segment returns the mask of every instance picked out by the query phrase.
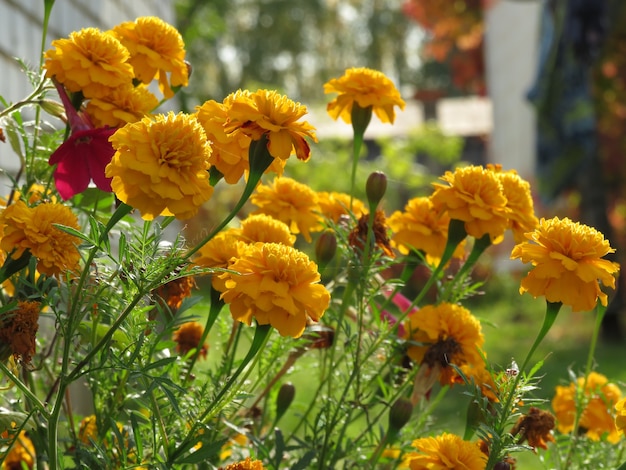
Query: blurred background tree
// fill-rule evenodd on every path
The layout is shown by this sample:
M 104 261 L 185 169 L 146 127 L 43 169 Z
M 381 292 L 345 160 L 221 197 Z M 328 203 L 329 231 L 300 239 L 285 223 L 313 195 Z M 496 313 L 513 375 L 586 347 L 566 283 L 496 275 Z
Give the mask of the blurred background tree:
M 188 109 L 207 99 L 221 100 L 229 93 L 239 88 L 276 88 L 296 100 L 310 103 L 322 100 L 321 85 L 334 76 L 341 76 L 347 67 L 363 66 L 380 70 L 393 79 L 403 92 L 414 87 L 420 64 L 418 50 L 423 32 L 403 13 L 401 1 L 393 0 L 177 0 L 178 28 L 188 46 L 188 59 L 194 66 L 190 87 L 182 93 L 183 106 Z

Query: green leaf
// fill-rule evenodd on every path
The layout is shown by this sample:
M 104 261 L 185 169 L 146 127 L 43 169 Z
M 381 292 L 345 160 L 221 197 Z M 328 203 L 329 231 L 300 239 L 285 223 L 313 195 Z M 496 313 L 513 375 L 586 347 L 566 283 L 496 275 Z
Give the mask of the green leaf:
M 197 464 L 204 461 L 208 460 L 218 455 L 222 447 L 229 439 L 221 439 L 210 443 L 201 440 L 203 446 L 199 449 L 192 452 L 188 455 L 182 458 L 177 460 L 177 463 L 182 464 Z

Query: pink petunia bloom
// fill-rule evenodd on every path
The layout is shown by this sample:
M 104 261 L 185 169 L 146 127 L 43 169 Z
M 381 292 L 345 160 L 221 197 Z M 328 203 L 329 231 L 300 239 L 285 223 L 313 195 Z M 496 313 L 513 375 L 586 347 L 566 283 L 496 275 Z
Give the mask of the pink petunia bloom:
M 69 138 L 51 155 L 49 161 L 49 165 L 57 165 L 53 175 L 57 189 L 61 197 L 66 200 L 84 191 L 92 180 L 99 189 L 111 193 L 111 178 L 105 178 L 105 168 L 111 160 L 114 154 L 114 150 L 108 139 L 115 132 L 117 128 L 95 128 L 87 115 L 76 111 L 72 105 L 64 88 L 55 81 L 55 85 L 65 109 L 71 131 Z

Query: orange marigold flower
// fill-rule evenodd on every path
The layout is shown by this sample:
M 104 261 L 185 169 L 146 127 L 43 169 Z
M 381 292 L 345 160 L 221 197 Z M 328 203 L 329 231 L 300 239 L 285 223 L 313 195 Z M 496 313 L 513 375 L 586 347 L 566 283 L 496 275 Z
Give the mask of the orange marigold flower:
M 242 461 L 228 465 L 225 467 L 220 467 L 219 470 L 265 470 L 265 468 L 260 460 L 251 460 L 249 456 L 243 461 Z
M 185 323 L 176 330 L 173 335 L 173 339 L 177 344 L 177 352 L 182 355 L 186 355 L 190 351 L 194 349 L 198 351 L 198 354 L 205 358 L 207 357 L 208 346 L 204 343 L 200 348 L 200 342 L 204 332 L 204 327 L 199 323 L 194 321 Z
M 427 197 L 417 197 L 408 201 L 403 211 L 396 211 L 387 219 L 387 223 L 392 231 L 391 241 L 399 250 L 403 254 L 408 254 L 411 250 L 422 251 L 426 254 L 428 262 L 432 264 L 437 264 L 442 256 L 447 243 L 450 218 L 446 212 L 437 211 L 432 199 Z M 461 259 L 464 255 L 465 243 L 461 242 L 455 250 L 453 256 Z
M 241 234 L 242 238 L 246 243 L 263 242 L 269 242 L 278 243 L 290 246 L 294 245 L 296 237 L 290 233 L 289 226 L 283 222 L 265 214 L 251 214 L 241 222 Z
M 306 241 L 311 242 L 312 239 L 310 233 L 322 230 L 320 211 L 316 192 L 306 185 L 286 177 L 276 177 L 270 185 L 259 185 L 249 201 L 260 208 L 252 213 L 260 213 L 268 215 L 287 224 L 293 234 L 302 233 Z
M 410 315 L 405 324 L 406 331 L 405 336 L 410 342 L 407 352 L 408 356 L 425 369 L 425 373 L 430 377 L 434 373 L 442 385 L 458 383 L 462 381 L 450 363 L 460 367 L 467 364 L 479 368 L 483 366 L 484 362 L 479 351 L 482 347 L 484 340 L 480 323 L 467 309 L 459 305 L 445 302 L 437 305 L 429 305 L 417 310 Z
M 153 119 L 146 117 L 135 123 L 130 123 L 117 130 L 110 139 L 116 151 L 110 163 L 106 168 L 106 177 L 112 178 L 111 186 L 117 197 L 125 203 L 138 209 L 144 219 L 151 220 L 159 215 L 174 216 L 179 219 L 188 219 L 196 214 L 200 206 L 212 196 L 213 188 L 209 183 L 208 172 L 211 149 L 203 129 L 194 117 L 182 113 L 176 114 L 170 112 L 166 115 L 158 115 Z
M 95 415 L 89 415 L 81 420 L 78 435 L 78 439 L 84 444 L 89 445 L 92 440 L 96 440 L 98 435 L 98 431 L 96 417 Z
M 555 442 L 554 436 L 552 435 L 552 431 L 555 427 L 555 417 L 550 413 L 535 407 L 530 407 L 528 414 L 521 416 L 517 421 L 511 431 L 511 435 L 516 436 L 519 434 L 518 444 L 527 441 L 530 446 L 534 448 L 540 447 L 547 450 L 547 442 Z
M 479 444 L 466 441 L 456 435 L 448 433 L 444 433 L 438 436 L 418 439 L 413 441 L 412 446 L 416 448 L 418 452 L 409 452 L 404 457 L 403 466 L 410 468 L 411 470 L 446 469 L 483 470 L 487 462 L 487 457 L 480 449 Z
M 151 112 L 159 104 L 156 96 L 149 91 L 147 87 L 143 86 L 133 86 L 130 83 L 125 86 L 121 86 L 113 90 L 107 95 L 97 98 L 93 98 L 87 103 L 86 111 L 95 127 L 119 127 L 129 123 L 138 121 Z
M 267 135 L 268 145 L 268 150 L 271 156 L 283 160 L 287 160 L 294 150 L 298 159 L 306 161 L 310 156 L 310 148 L 306 138 L 317 141 L 313 127 L 307 121 L 297 122 L 308 112 L 306 107 L 273 90 L 265 90 L 261 89 L 253 93 L 236 93 L 233 97 L 228 110 L 228 122 L 225 127 L 226 132 L 230 133 L 239 130 L 249 136 L 254 140 L 260 140 L 263 135 Z
M 229 267 L 234 272 L 226 272 L 219 276 L 225 281 L 226 291 L 222 293 L 221 298 L 230 305 L 231 314 L 235 320 L 251 324 L 253 316 L 260 325 L 271 324 L 283 336 L 300 337 L 310 320 L 318 321 L 330 303 L 330 295 L 324 286 L 319 283 L 320 279 L 316 264 L 305 254 L 292 247 L 276 243 L 258 243 L 242 247 L 239 255 Z
M 130 57 L 129 51 L 124 47 L 120 41 L 110 34 L 102 32 L 96 28 L 86 28 L 76 32 L 72 32 L 67 39 L 59 39 L 52 42 L 53 49 L 46 51 L 44 55 L 45 59 L 44 67 L 48 78 L 54 78 L 72 92 L 82 92 L 86 98 L 96 98 L 105 96 L 118 87 L 130 84 L 133 78 L 133 69 L 128 61 Z
M 615 405 L 615 409 L 616 415 L 615 420 L 615 424 L 619 434 L 623 434 L 626 429 L 626 398 L 625 398 L 618 401 Z
M 542 218 L 535 230 L 525 235 L 528 240 L 515 246 L 512 251 L 511 259 L 519 258 L 525 263 L 531 263 L 533 267 L 521 283 L 520 293 L 529 292 L 533 297 L 544 296 L 547 301 L 571 306 L 573 311 L 586 311 L 594 308 L 598 299 L 606 306 L 608 297 L 600 288 L 598 280 L 607 287 L 615 288 L 615 275 L 619 270 L 619 264 L 601 258 L 614 251 L 602 234 L 595 229 L 566 218 L 562 219 L 556 217 L 548 220 Z
M 617 385 L 610 383 L 605 376 L 596 372 L 591 372 L 588 376 L 583 392 L 587 404 L 580 419 L 579 425 L 589 438 L 595 441 L 600 440 L 606 433 L 608 442 L 614 443 L 618 442 L 620 437 L 613 414 L 613 409 L 621 398 L 621 392 Z M 552 401 L 552 406 L 556 416 L 558 430 L 562 433 L 568 433 L 573 431 L 576 413 L 576 403 L 577 389 L 582 388 L 585 381 L 585 377 L 579 377 L 576 383 L 571 383 L 567 386 L 557 386 L 555 395 Z
M 2 465 L 0 467 L 3 470 L 21 470 L 25 468 L 33 469 L 35 465 L 35 457 L 36 453 L 35 448 L 31 440 L 26 434 L 26 432 L 22 430 L 13 442 L 11 447 L 0 452 L 0 461 L 2 461 Z M 9 431 L 5 431 L 0 434 L 1 439 L 10 439 Z
M 53 225 L 58 224 L 80 230 L 76 216 L 72 212 L 70 208 L 61 204 L 46 203 L 30 208 L 22 201 L 16 201 L 0 213 L 0 228 L 4 234 L 0 242 L 0 248 L 10 253 L 12 258 L 17 259 L 27 250 L 38 259 L 37 270 L 41 273 L 51 276 L 56 276 L 69 271 L 76 271 L 79 267 L 80 255 L 77 248 L 80 242 L 78 238 L 59 229 Z
M 515 170 L 503 171 L 500 165 L 496 165 L 488 164 L 487 168 L 495 172 L 502 185 L 503 193 L 507 200 L 506 207 L 507 217 L 516 243 L 521 243 L 524 239 L 524 234 L 535 229 L 538 224 L 538 220 L 534 212 L 534 205 L 531 193 L 530 184 L 519 176 Z
M 35 301 L 18 301 L 17 308 L 0 315 L 0 359 L 4 360 L 10 354 L 19 359 L 26 364 L 30 363 L 32 357 L 36 351 L 36 334 L 38 330 L 38 322 L 40 311 L 40 303 Z
M 177 278 L 166 283 L 155 289 L 154 294 L 160 299 L 173 311 L 175 311 L 179 309 L 184 299 L 190 296 L 192 289 L 196 287 L 195 279 L 191 276 L 186 276 L 184 277 Z
M 394 257 L 387 231 L 386 219 L 383 211 L 376 210 L 372 227 L 373 235 L 372 243 L 379 247 L 388 257 Z M 364 213 L 358 220 L 355 228 L 350 233 L 348 237 L 348 241 L 351 246 L 362 252 L 367 242 L 367 237 L 369 222 L 369 214 Z
M 353 198 L 352 201 L 352 208 L 350 212 L 350 200 L 351 198 L 349 194 L 337 192 L 317 192 L 318 202 L 322 215 L 336 224 L 342 216 L 349 215 L 351 211 L 357 218 L 361 216 L 366 211 L 365 204 L 360 200 Z
M 135 78 L 146 84 L 150 83 L 154 78 L 158 79 L 159 87 L 165 98 L 171 98 L 174 94 L 171 87 L 187 86 L 189 73 L 185 58 L 185 47 L 182 37 L 177 29 L 156 17 L 139 17 L 133 22 L 125 22 L 115 27 L 112 32 L 130 52 L 130 63 L 134 70 Z M 170 73 L 169 81 L 167 74 Z
M 239 243 L 243 242 L 240 229 L 231 228 L 218 234 L 199 249 L 196 257 L 194 261 L 197 265 L 209 268 L 219 268 L 223 269 L 228 268 L 230 259 L 239 255 Z M 215 289 L 221 292 L 225 291 L 224 281 L 217 274 L 212 275 L 212 284 Z
M 351 123 L 351 113 L 355 102 L 363 109 L 372 108 L 374 112 L 382 122 L 394 124 L 395 116 L 394 106 L 398 106 L 401 110 L 405 108 L 405 103 L 392 81 L 381 72 L 366 68 L 348 68 L 342 77 L 331 80 L 324 85 L 324 93 L 338 93 L 337 97 L 327 105 L 327 110 L 330 116 L 336 120 L 339 116 L 347 123 Z
M 448 212 L 451 219 L 463 221 L 467 234 L 479 240 L 488 233 L 493 244 L 501 241 L 509 223 L 506 210 L 507 199 L 504 195 L 501 182 L 494 172 L 478 166 L 459 167 L 453 172 L 447 171 L 441 178 L 446 184 L 434 183 L 435 191 L 431 197 L 433 204 Z

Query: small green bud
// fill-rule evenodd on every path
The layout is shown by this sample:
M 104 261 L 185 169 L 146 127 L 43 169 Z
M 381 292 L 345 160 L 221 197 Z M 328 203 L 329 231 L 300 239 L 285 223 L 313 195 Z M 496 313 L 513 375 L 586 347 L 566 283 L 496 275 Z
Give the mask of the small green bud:
M 386 191 L 387 185 L 387 179 L 385 174 L 381 171 L 377 171 L 370 174 L 367 180 L 366 185 L 366 193 L 369 204 L 372 211 L 376 208 L 383 197 Z
M 283 384 L 280 388 L 276 398 L 276 420 L 278 421 L 287 410 L 293 401 L 295 394 L 295 386 L 291 383 L 288 382 Z
M 322 267 L 326 265 L 332 260 L 335 255 L 337 247 L 337 242 L 336 237 L 334 232 L 330 230 L 326 230 L 321 234 L 317 240 L 315 247 L 315 253 L 318 264 Z
M 389 418 L 389 430 L 397 433 L 401 428 L 405 426 L 410 419 L 413 411 L 413 406 L 410 400 L 404 398 L 400 398 L 390 407 Z

